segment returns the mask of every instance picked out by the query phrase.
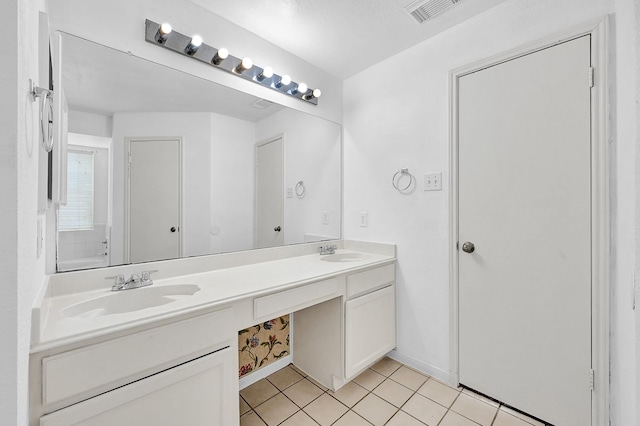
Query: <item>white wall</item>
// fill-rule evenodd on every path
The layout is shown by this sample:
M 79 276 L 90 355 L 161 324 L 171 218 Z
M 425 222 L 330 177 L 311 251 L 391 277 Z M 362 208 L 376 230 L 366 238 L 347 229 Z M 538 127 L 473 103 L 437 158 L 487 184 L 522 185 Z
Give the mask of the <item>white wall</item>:
M 613 56 L 613 101 L 617 115 L 612 123 L 616 134 L 612 161 L 613 203 L 612 311 L 611 322 L 611 395 L 612 425 L 623 426 L 635 424 L 635 408 L 638 403 L 634 381 L 637 359 L 634 354 L 635 329 L 631 315 L 631 291 L 634 262 L 634 163 L 637 134 L 633 132 L 634 97 L 636 92 L 633 79 L 637 77 L 637 65 L 625 63 L 621 58 L 637 55 L 629 39 L 633 26 L 632 0 L 609 1 L 605 0 L 543 0 L 532 2 L 510 0 L 466 22 L 380 63 L 345 81 L 344 90 L 345 198 L 345 238 L 397 243 L 398 247 L 398 353 L 405 361 L 445 379 L 449 373 L 449 318 L 448 229 L 449 159 L 448 154 L 449 72 L 454 69 L 604 16 L 615 11 L 612 33 L 617 43 L 617 55 Z M 421 184 L 412 194 L 402 195 L 393 189 L 390 182 L 392 175 L 402 167 L 408 167 L 421 183 L 423 173 L 443 171 L 443 192 L 422 192 Z M 369 227 L 358 227 L 359 211 L 369 211 Z
M 211 155 L 210 159 L 211 175 L 211 213 L 209 234 L 210 238 L 210 252 L 215 253 L 246 250 L 254 247 L 254 184 L 255 160 L 253 148 L 255 141 L 255 127 L 254 123 L 217 114 L 211 114 Z
M 342 120 L 342 82 L 277 46 L 189 1 L 161 0 L 116 0 L 101 2 L 81 0 L 49 0 L 49 4 L 52 26 L 57 29 L 106 45 L 125 52 L 131 51 L 136 55 L 252 94 L 257 96 L 339 122 Z M 146 18 L 158 22 L 170 22 L 175 30 L 185 34 L 196 33 L 201 35 L 206 43 L 215 47 L 227 47 L 232 55 L 239 57 L 250 56 L 258 66 L 271 66 L 279 74 L 290 74 L 294 81 L 305 81 L 312 87 L 321 88 L 323 93 L 318 106 L 311 105 L 219 70 L 214 70 L 210 66 L 145 42 L 144 37 L 144 24 Z
M 0 51 L 3 63 L 3 70 L 0 85 L 3 95 L 0 104 L 0 146 L 4 147 L 0 153 L 0 191 L 3 201 L 0 211 L 0 219 L 4 227 L 3 237 L 0 241 L 0 368 L 1 385 L 0 390 L 0 424 L 23 425 L 27 423 L 28 361 L 31 305 L 44 277 L 44 256 L 36 257 L 36 224 L 38 219 L 46 223 L 44 216 L 37 213 L 39 141 L 36 103 L 32 103 L 29 96 L 29 77 L 38 80 L 38 14 L 40 2 L 31 2 L 8 0 L 0 3 L 0 14 L 2 21 L 0 32 L 3 41 Z
M 70 109 L 68 118 L 69 126 L 69 132 L 74 133 L 112 138 L 111 137 L 113 130 L 113 121 L 112 117 L 83 111 L 71 110 Z
M 256 126 L 256 141 L 264 141 L 284 133 L 285 167 L 285 197 L 287 187 L 294 190 L 294 198 L 285 198 L 284 223 L 284 244 L 300 243 L 305 241 L 305 235 L 309 235 L 339 238 L 341 223 L 341 130 L 338 124 L 289 109 L 285 109 L 258 122 Z M 295 194 L 295 186 L 298 181 L 303 181 L 307 192 L 303 198 L 298 198 Z M 329 213 L 329 225 L 323 224 L 321 214 L 324 210 Z

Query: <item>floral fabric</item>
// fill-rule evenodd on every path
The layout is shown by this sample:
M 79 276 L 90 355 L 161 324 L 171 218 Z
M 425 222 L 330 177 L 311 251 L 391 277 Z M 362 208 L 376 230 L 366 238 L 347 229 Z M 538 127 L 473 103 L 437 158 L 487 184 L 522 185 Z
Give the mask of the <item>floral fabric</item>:
M 259 369 L 290 353 L 289 314 L 240 331 L 238 336 L 239 360 L 239 378 Z

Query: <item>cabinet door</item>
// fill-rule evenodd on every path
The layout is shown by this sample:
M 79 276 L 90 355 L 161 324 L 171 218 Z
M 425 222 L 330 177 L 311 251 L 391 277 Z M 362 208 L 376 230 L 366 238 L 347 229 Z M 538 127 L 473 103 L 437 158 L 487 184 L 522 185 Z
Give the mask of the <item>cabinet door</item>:
M 222 425 L 238 425 L 237 398 L 238 393 L 233 358 L 236 354 L 230 347 L 216 352 L 82 402 L 42 417 L 40 421 L 40 426 L 173 426 L 178 425 L 203 426 Z
M 345 311 L 345 376 L 348 381 L 396 346 L 396 315 L 394 286 L 392 285 L 346 302 Z

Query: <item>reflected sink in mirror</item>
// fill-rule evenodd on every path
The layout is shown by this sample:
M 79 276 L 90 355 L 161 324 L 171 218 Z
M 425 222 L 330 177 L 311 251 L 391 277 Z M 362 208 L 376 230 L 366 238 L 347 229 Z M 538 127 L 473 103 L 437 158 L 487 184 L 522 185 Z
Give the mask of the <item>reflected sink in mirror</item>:
M 338 253 L 330 255 L 323 255 L 321 258 L 322 261 L 329 262 L 349 262 L 365 260 L 367 257 L 367 255 L 360 253 Z
M 63 317 L 87 318 L 94 318 L 109 315 L 127 313 L 164 305 L 192 296 L 200 290 L 200 286 L 193 284 L 177 284 L 175 285 L 159 286 L 155 287 L 151 286 L 136 289 L 113 292 L 106 295 L 87 300 L 74 304 L 62 309 L 61 313 Z

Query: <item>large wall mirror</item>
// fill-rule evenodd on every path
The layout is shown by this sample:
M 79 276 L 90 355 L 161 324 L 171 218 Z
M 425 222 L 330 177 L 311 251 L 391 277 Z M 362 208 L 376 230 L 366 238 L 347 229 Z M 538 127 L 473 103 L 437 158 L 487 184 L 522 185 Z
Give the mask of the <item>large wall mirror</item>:
M 341 238 L 341 131 L 339 125 L 83 39 L 65 34 L 62 41 L 62 83 L 69 108 L 67 168 L 68 201 L 58 210 L 57 249 L 57 271 L 65 271 L 228 252 Z

